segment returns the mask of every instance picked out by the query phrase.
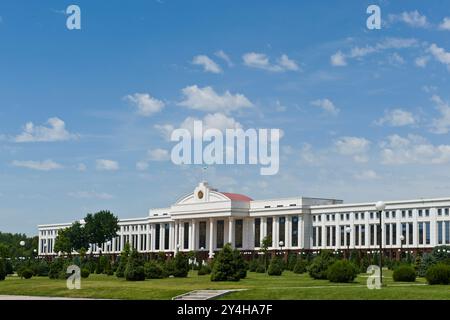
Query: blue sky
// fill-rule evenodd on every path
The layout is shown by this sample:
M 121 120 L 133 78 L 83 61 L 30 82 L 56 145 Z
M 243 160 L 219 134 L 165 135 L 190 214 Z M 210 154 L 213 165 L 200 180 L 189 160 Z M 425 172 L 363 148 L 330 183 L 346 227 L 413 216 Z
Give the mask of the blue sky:
M 280 128 L 283 133 L 279 174 L 272 176 L 261 176 L 257 165 L 210 166 L 206 174 L 208 181 L 219 190 L 244 193 L 256 199 L 296 196 L 334 197 L 350 202 L 449 196 L 450 188 L 450 5 L 445 1 L 184 1 L 161 0 L 126 3 L 122 1 L 9 1 L 0 3 L 0 230 L 36 234 L 36 224 L 73 221 L 98 210 L 108 209 L 124 218 L 145 216 L 150 208 L 167 206 L 192 189 L 202 178 L 201 166 L 174 166 L 167 157 L 174 144 L 167 140 L 167 131 L 187 125 L 192 119 L 202 119 L 219 128 Z M 73 3 L 81 7 L 82 30 L 69 31 L 66 27 L 66 7 Z M 368 30 L 366 9 L 371 4 L 380 5 L 383 23 L 381 30 Z

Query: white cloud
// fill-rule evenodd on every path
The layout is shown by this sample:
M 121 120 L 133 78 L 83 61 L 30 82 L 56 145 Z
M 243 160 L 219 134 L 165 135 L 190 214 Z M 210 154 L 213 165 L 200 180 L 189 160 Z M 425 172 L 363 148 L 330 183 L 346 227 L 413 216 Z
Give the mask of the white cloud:
M 216 129 L 225 132 L 226 129 L 243 129 L 242 125 L 233 118 L 225 115 L 221 113 L 215 113 L 213 114 L 208 114 L 202 119 L 201 119 L 203 127 L 203 131 L 210 129 Z M 181 123 L 180 127 L 189 131 L 194 136 L 194 121 L 199 121 L 200 119 L 193 117 L 188 117 Z M 197 138 L 202 138 L 200 137 L 194 137 Z
M 148 151 L 148 159 L 152 161 L 165 161 L 170 159 L 170 156 L 168 150 L 157 148 L 158 149 L 153 149 Z
M 234 65 L 231 59 L 223 50 L 220 50 L 215 53 L 216 56 L 222 59 L 226 62 L 229 67 L 233 67 Z
M 286 54 L 282 54 L 277 60 L 276 64 L 272 64 L 267 56 L 267 55 L 261 53 L 249 52 L 250 53 L 245 53 L 242 57 L 244 64 L 249 67 L 254 68 L 261 69 L 273 72 L 298 71 L 299 67 L 297 63 L 289 58 Z
M 439 29 L 442 30 L 450 30 L 450 19 L 449 17 L 445 17 L 442 23 L 439 25 Z
M 87 170 L 87 166 L 85 164 L 82 163 L 78 164 L 77 169 L 77 170 L 81 172 L 85 172 Z
M 217 94 L 211 86 L 200 88 L 196 85 L 186 87 L 182 91 L 184 96 L 184 100 L 178 104 L 178 105 L 201 111 L 210 112 L 214 112 L 219 111 L 227 113 L 244 108 L 250 107 L 253 105 L 243 94 L 232 94 L 228 91 L 221 95 Z
M 330 61 L 333 66 L 346 66 L 347 64 L 345 55 L 340 51 L 337 52 L 331 56 Z
M 405 64 L 405 61 L 403 57 L 397 53 L 392 53 L 388 58 L 389 63 L 392 65 L 401 65 Z
M 406 137 L 402 137 L 398 135 L 390 135 L 385 142 L 380 143 L 381 149 L 382 163 L 386 165 L 418 164 L 444 164 L 450 162 L 450 145 L 439 145 L 437 146 L 430 143 L 423 137 L 416 135 L 409 135 Z
M 192 62 L 194 65 L 198 65 L 202 66 L 205 72 L 209 72 L 217 74 L 222 72 L 222 68 L 221 70 L 220 66 L 207 56 L 205 55 L 198 55 L 194 57 Z
M 411 125 L 415 124 L 417 120 L 416 119 L 412 113 L 401 109 L 396 109 L 392 110 L 386 111 L 384 117 L 375 122 L 378 125 L 382 125 L 386 124 L 395 127 L 399 127 L 404 126 Z
M 430 58 L 427 56 L 423 56 L 421 57 L 417 57 L 415 60 L 415 65 L 419 67 L 424 68 L 426 67 L 428 63 Z
M 136 163 L 136 169 L 139 171 L 144 171 L 148 169 L 149 165 L 150 164 L 146 161 L 140 161 Z
M 433 119 L 432 123 L 432 127 L 431 131 L 434 133 L 439 134 L 445 134 L 449 133 L 450 129 L 450 107 L 449 103 L 445 101 L 440 97 L 436 95 L 433 95 L 431 99 L 436 105 L 436 107 L 439 111 L 441 113 L 441 117 L 436 119 Z
M 377 173 L 375 171 L 371 170 L 366 170 L 355 174 L 354 177 L 359 180 L 372 180 L 379 179 L 379 177 Z
M 364 138 L 356 137 L 343 137 L 335 141 L 335 147 L 338 153 L 342 155 L 348 156 L 352 156 L 354 161 L 362 163 L 368 161 L 367 153 L 370 147 L 370 141 Z
M 157 124 L 153 126 L 161 135 L 165 140 L 170 141 L 170 137 L 172 133 L 175 128 L 174 126 L 170 124 L 166 124 L 162 125 Z
M 349 53 L 344 53 L 341 51 L 339 51 L 330 58 L 332 66 L 347 66 L 347 59 L 361 59 L 366 56 L 372 54 L 381 52 L 387 50 L 397 49 L 402 49 L 414 47 L 418 45 L 418 41 L 413 38 L 387 38 L 371 46 L 367 45 L 364 47 L 360 47 L 358 46 L 351 48 Z M 398 63 L 402 58 L 397 54 L 390 57 L 397 60 Z
M 41 171 L 49 171 L 63 168 L 63 166 L 51 160 L 46 160 L 41 162 L 37 161 L 18 161 L 16 160 L 12 162 L 12 166 L 19 167 L 27 168 L 29 169 Z
M 407 12 L 403 12 L 399 14 L 395 15 L 389 15 L 389 20 L 392 22 L 402 22 L 412 27 L 419 28 L 426 28 L 430 26 L 430 24 L 429 24 L 426 16 L 421 14 L 416 10 L 415 11 Z
M 106 159 L 100 159 L 96 160 L 96 169 L 99 171 L 115 171 L 119 170 L 119 165 L 117 161 L 110 160 Z
M 139 115 L 147 117 L 153 115 L 153 114 L 161 111 L 165 107 L 165 103 L 159 100 L 152 97 L 147 93 L 136 93 L 126 96 L 125 99 L 131 103 L 137 108 L 137 112 Z
M 79 191 L 75 192 L 70 192 L 67 194 L 71 197 L 79 199 L 92 199 L 105 200 L 109 200 L 113 198 L 114 197 L 110 194 L 106 193 L 100 193 L 92 191 Z
M 433 55 L 436 60 L 443 64 L 447 65 L 448 68 L 450 68 L 450 52 L 445 51 L 445 49 L 439 47 L 435 44 L 432 44 L 429 48 L 429 52 Z
M 312 101 L 311 104 L 322 109 L 328 113 L 333 115 L 337 115 L 340 111 L 334 104 L 333 102 L 328 99 L 317 99 L 319 100 Z
M 46 124 L 49 126 L 35 126 L 32 122 L 28 122 L 25 126 L 23 131 L 20 135 L 16 136 L 13 140 L 18 143 L 35 142 L 49 142 L 64 141 L 78 138 L 77 135 L 68 132 L 65 127 L 65 122 L 57 117 L 54 117 L 47 120 Z

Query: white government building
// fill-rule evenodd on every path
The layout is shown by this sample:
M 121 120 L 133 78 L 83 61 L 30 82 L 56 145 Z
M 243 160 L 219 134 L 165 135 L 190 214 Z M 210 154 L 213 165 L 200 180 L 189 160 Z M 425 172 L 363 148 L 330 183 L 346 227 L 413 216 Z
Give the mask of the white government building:
M 270 200 L 254 200 L 244 195 L 221 192 L 210 187 L 207 182 L 202 182 L 190 193 L 168 208 L 150 209 L 148 217 L 120 220 L 120 228 L 117 237 L 99 247 L 93 244 L 89 252 L 100 253 L 119 254 L 127 242 L 142 253 L 155 253 L 159 252 L 174 253 L 178 251 L 202 251 L 210 257 L 226 243 L 231 243 L 233 247 L 249 253 L 260 249 L 262 241 L 266 236 L 270 236 L 272 240 L 271 250 L 312 251 L 323 249 L 340 250 L 377 250 L 379 246 L 379 213 L 373 203 L 344 204 L 342 200 L 301 197 L 285 198 Z M 408 250 L 428 250 L 436 246 L 450 244 L 450 198 L 442 198 L 386 202 L 386 207 L 382 214 L 382 245 L 386 255 L 398 255 L 399 249 Z M 57 224 L 39 225 L 39 256 L 56 255 L 53 249 L 58 231 L 72 224 Z

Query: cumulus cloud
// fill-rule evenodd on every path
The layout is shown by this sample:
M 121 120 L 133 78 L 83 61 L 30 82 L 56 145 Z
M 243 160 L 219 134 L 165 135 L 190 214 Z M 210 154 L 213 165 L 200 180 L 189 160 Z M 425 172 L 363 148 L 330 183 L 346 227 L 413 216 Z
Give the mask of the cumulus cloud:
M 395 110 L 390 110 L 386 111 L 384 117 L 376 121 L 376 124 L 381 126 L 382 125 L 386 124 L 390 126 L 397 127 L 411 125 L 415 124 L 417 120 L 412 113 L 401 109 L 393 109 Z
M 442 117 L 433 119 L 432 123 L 432 127 L 431 131 L 434 133 L 439 134 L 445 134 L 449 133 L 450 129 L 450 107 L 449 103 L 445 101 L 440 97 L 436 95 L 433 95 L 431 99 L 436 105 L 436 107 L 440 113 Z
M 215 55 L 225 61 L 229 67 L 233 67 L 234 65 L 231 59 L 223 50 L 220 50 L 216 52 Z
M 140 115 L 145 117 L 149 117 L 155 113 L 159 112 L 165 107 L 165 103 L 158 99 L 154 98 L 147 93 L 133 93 L 135 94 L 125 96 L 125 100 L 126 100 L 136 107 L 136 112 Z
M 445 65 L 450 69 L 450 52 L 448 52 L 444 49 L 439 47 L 435 44 L 433 44 L 429 47 L 429 51 L 433 56 L 436 60 Z
M 100 159 L 96 160 L 96 169 L 99 171 L 115 171 L 119 170 L 119 165 L 117 161 L 110 160 L 106 159 Z
M 330 61 L 333 66 L 345 66 L 348 64 L 347 59 L 361 59 L 368 55 L 385 51 L 385 50 L 402 49 L 414 47 L 418 45 L 417 39 L 411 38 L 387 38 L 379 42 L 374 45 L 367 45 L 364 47 L 356 46 L 350 49 L 349 53 L 344 53 L 340 50 L 330 57 Z M 399 54 L 393 56 L 394 59 L 398 60 Z
M 64 167 L 60 164 L 55 162 L 49 159 L 50 160 L 40 161 L 20 161 L 16 160 L 12 162 L 12 165 L 16 167 L 21 167 L 34 170 L 43 171 L 49 171 L 63 168 Z
M 445 17 L 441 24 L 439 25 L 439 29 L 441 30 L 445 30 L 450 31 L 450 19 L 449 17 Z
M 241 109 L 253 106 L 249 99 L 242 94 L 233 94 L 227 91 L 221 95 L 215 92 L 213 88 L 209 86 L 200 89 L 197 85 L 194 85 L 183 88 L 182 92 L 185 99 L 177 104 L 192 109 L 207 112 L 214 112 L 219 111 L 227 113 Z
M 64 121 L 56 117 L 54 117 L 47 120 L 47 126 L 35 126 L 32 122 L 28 122 L 23 128 L 23 132 L 12 140 L 18 143 L 39 142 L 49 142 L 64 141 L 78 138 L 77 135 L 69 133 L 66 129 Z
M 252 68 L 262 69 L 268 71 L 275 72 L 296 71 L 300 70 L 298 64 L 293 60 L 289 58 L 286 54 L 282 54 L 277 60 L 276 63 L 271 63 L 267 55 L 260 53 L 250 52 L 244 54 L 242 58 L 245 65 Z
M 354 176 L 356 179 L 361 180 L 372 180 L 379 179 L 379 177 L 377 173 L 375 171 L 371 170 L 364 170 L 364 171 L 356 173 Z
M 324 98 L 326 99 L 319 99 L 311 102 L 311 105 L 318 107 L 322 109 L 328 113 L 333 115 L 337 115 L 340 111 L 334 104 L 331 100 Z
M 356 137 L 343 137 L 334 142 L 335 147 L 337 152 L 342 155 L 348 156 L 352 156 L 355 162 L 367 162 L 368 160 L 367 153 L 370 148 L 370 141 L 364 138 Z
M 406 11 L 399 14 L 393 14 L 389 15 L 389 21 L 392 22 L 402 22 L 412 27 L 417 28 L 426 28 L 430 26 L 426 16 L 421 14 L 416 10 L 414 11 L 406 12 Z
M 170 159 L 170 156 L 168 150 L 157 148 L 158 149 L 153 149 L 148 151 L 148 160 L 155 161 L 165 161 Z
M 335 54 L 331 56 L 330 61 L 333 66 L 345 66 L 347 65 L 346 56 L 341 52 L 343 51 L 339 51 L 335 53 Z
M 430 59 L 428 56 L 423 56 L 421 57 L 417 57 L 415 60 L 415 65 L 418 67 L 425 68 L 427 65 Z
M 382 163 L 386 165 L 420 164 L 444 164 L 450 162 L 450 145 L 434 145 L 430 143 L 424 138 L 420 136 L 411 134 L 406 137 L 402 137 L 398 135 L 392 135 L 380 144 L 381 150 Z
M 192 62 L 194 65 L 198 65 L 202 66 L 205 72 L 216 73 L 214 74 L 222 73 L 222 70 L 219 65 L 207 56 L 205 55 L 198 55 L 194 57 Z
M 92 199 L 105 200 L 109 200 L 113 198 L 114 197 L 110 194 L 106 193 L 100 193 L 93 191 L 79 191 L 75 192 L 70 192 L 67 194 L 71 197 L 79 199 Z

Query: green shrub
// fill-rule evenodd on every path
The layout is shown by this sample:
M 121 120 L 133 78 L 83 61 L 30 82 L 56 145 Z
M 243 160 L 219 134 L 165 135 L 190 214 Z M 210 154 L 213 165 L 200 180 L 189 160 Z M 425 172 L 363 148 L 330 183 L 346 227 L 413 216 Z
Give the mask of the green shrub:
M 323 250 L 319 256 L 315 257 L 311 264 L 309 265 L 307 269 L 310 276 L 315 279 L 327 279 L 327 273 L 328 267 L 332 265 L 333 264 L 335 260 L 331 253 L 332 252 L 326 251 L 328 250 Z
M 21 277 L 25 279 L 30 279 L 33 275 L 33 271 L 31 269 L 27 268 L 26 268 L 21 271 Z
M 393 280 L 397 282 L 401 281 L 402 282 L 415 282 L 416 278 L 416 273 L 413 267 L 409 265 L 402 265 L 400 266 L 394 270 L 393 275 Z
M 34 275 L 37 276 L 48 276 L 49 271 L 49 267 L 48 263 L 44 260 L 42 260 L 38 262 L 34 264 L 33 263 L 32 270 Z
M 4 260 L 0 258 L 0 281 L 1 281 L 5 280 L 6 276 L 7 276 L 5 264 Z
M 291 271 L 293 271 L 298 260 L 297 255 L 298 254 L 289 254 L 288 258 L 287 269 Z
M 143 264 L 139 254 L 134 248 L 128 259 L 127 265 L 124 274 L 126 280 L 129 281 L 141 281 L 145 280 L 145 274 Z
M 237 270 L 239 278 L 242 279 L 246 278 L 247 274 L 248 265 L 245 261 L 240 251 L 238 250 L 234 250 L 233 253 L 233 258 L 236 270 Z
M 60 278 L 61 273 L 63 270 L 64 266 L 64 262 L 62 258 L 57 258 L 50 263 L 48 275 L 50 279 L 56 279 Z M 64 273 L 65 275 L 65 271 L 64 269 Z
M 307 270 L 307 261 L 302 259 L 298 259 L 293 269 L 293 272 L 297 274 L 302 274 L 306 272 Z
M 189 270 L 189 264 L 188 257 L 182 253 L 178 252 L 175 257 L 174 262 L 174 271 L 173 275 L 176 277 L 187 277 Z
M 198 275 L 200 276 L 201 275 L 207 275 L 211 273 L 211 267 L 207 264 L 203 264 L 198 271 Z
M 266 269 L 264 263 L 260 263 L 257 265 L 256 272 L 259 273 L 265 273 L 266 271 Z
M 441 284 L 446 285 L 450 284 L 450 266 L 446 264 L 440 263 L 437 264 L 432 266 L 427 270 L 426 275 L 427 276 L 425 276 L 429 284 L 432 285 Z
M 120 278 L 123 278 L 125 275 L 125 270 L 127 266 L 128 260 L 130 253 L 130 247 L 129 243 L 126 243 L 122 252 L 119 258 L 119 263 L 116 272 L 116 276 Z M 92 269 L 91 272 L 92 274 Z
M 10 260 L 6 259 L 4 260 L 5 268 L 6 275 L 13 274 L 14 272 L 13 265 Z
M 283 269 L 283 263 L 281 259 L 275 256 L 271 259 L 268 270 L 268 275 L 273 276 L 278 276 L 282 275 Z
M 346 260 L 338 260 L 328 267 L 327 272 L 327 278 L 330 282 L 339 283 L 347 283 L 352 282 L 356 277 L 358 273 L 357 267 L 352 263 Z
M 241 270 L 245 265 L 241 259 L 242 257 L 237 250 L 233 250 L 230 244 L 226 244 L 217 254 L 214 260 L 213 266 L 211 274 L 211 281 L 239 281 L 244 274 L 246 274 L 246 270 Z
M 145 277 L 148 279 L 161 279 L 165 277 L 165 274 L 163 266 L 161 264 L 154 261 L 150 261 L 150 262 L 145 263 L 144 268 Z
M 256 272 L 256 270 L 258 266 L 258 261 L 257 259 L 253 259 L 249 262 L 248 267 L 248 271 L 252 272 Z
M 176 271 L 175 270 L 175 261 L 172 259 L 167 259 L 164 263 L 164 268 L 165 276 L 167 277 L 174 276 Z
M 85 268 L 82 268 L 80 272 L 81 273 L 81 277 L 84 278 L 88 278 L 90 274 L 90 273 L 89 269 Z

